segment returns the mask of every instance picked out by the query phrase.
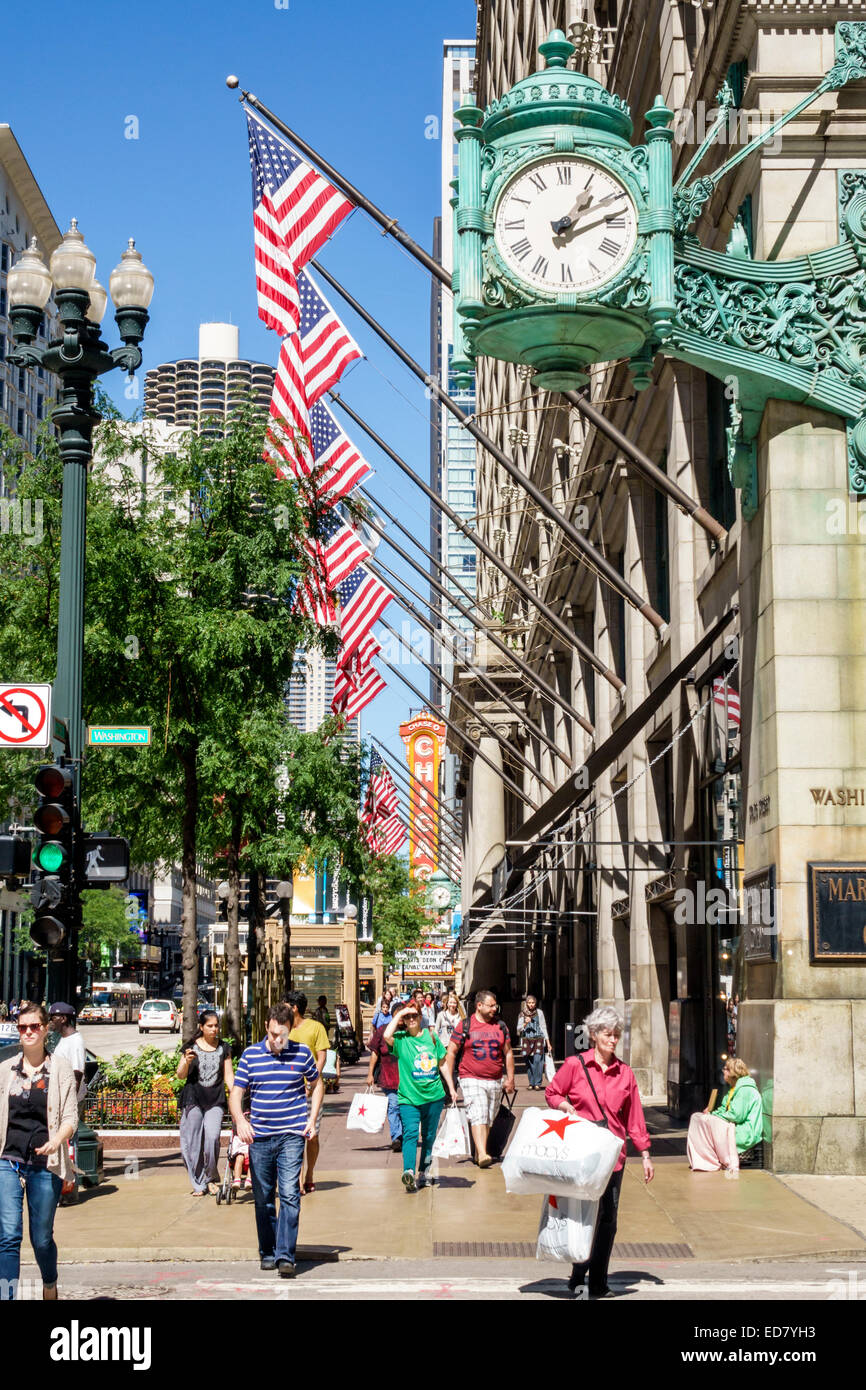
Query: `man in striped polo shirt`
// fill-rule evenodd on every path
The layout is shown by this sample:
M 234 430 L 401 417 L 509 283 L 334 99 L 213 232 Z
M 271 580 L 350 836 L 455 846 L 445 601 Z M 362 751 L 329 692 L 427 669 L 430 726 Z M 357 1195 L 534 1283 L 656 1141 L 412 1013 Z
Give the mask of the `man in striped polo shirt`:
M 313 1137 L 325 1090 L 313 1054 L 307 1046 L 289 1040 L 292 1010 L 283 1002 L 269 1009 L 266 1039 L 244 1050 L 237 1068 L 228 1105 L 240 1140 L 250 1145 L 250 1164 L 261 1266 L 263 1270 L 277 1269 L 282 1278 L 294 1277 L 300 1206 L 299 1181 L 306 1139 Z M 242 1111 L 244 1089 L 250 1090 L 250 1118 L 247 1122 Z M 308 1115 L 305 1081 L 312 1084 L 311 1110 Z M 276 1208 L 277 1191 L 279 1195 L 279 1217 Z

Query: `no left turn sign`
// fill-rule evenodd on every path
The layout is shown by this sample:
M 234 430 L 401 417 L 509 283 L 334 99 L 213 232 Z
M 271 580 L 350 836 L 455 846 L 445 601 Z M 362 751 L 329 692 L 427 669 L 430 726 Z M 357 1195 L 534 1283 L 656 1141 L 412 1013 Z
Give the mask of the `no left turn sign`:
M 0 747 L 47 747 L 50 743 L 50 722 L 51 684 L 18 685 L 0 684 Z

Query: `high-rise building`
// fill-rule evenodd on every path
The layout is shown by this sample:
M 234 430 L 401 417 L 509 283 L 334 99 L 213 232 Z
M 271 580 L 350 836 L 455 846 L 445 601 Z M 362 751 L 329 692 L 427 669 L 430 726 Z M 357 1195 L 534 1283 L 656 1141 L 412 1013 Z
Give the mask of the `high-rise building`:
M 266 410 L 270 402 L 275 374 L 272 366 L 239 358 L 239 331 L 236 325 L 222 323 L 204 323 L 199 326 L 199 357 L 160 364 L 147 372 L 145 380 L 144 411 L 146 416 L 187 428 L 197 428 L 210 417 L 225 418 L 234 403 L 245 398 Z M 215 429 L 204 428 L 201 433 L 219 432 Z
M 457 148 L 454 113 L 475 87 L 475 41 L 446 39 L 443 46 L 443 78 L 441 126 L 441 213 L 434 222 L 434 253 L 449 270 L 453 265 L 454 227 L 452 182 L 457 178 Z M 451 414 L 436 400 L 431 401 L 430 458 L 430 480 L 431 486 L 463 520 L 475 522 L 475 444 Z M 471 375 L 455 372 L 452 366 L 456 346 L 452 296 L 436 280 L 431 295 L 431 373 L 467 415 L 475 410 L 475 388 Z M 431 506 L 430 549 L 434 557 L 470 595 L 475 593 L 476 551 L 470 540 L 446 517 Z M 453 680 L 452 645 L 460 640 L 442 617 L 434 617 L 434 624 L 442 635 L 431 660 L 446 681 Z M 455 804 L 457 759 L 450 752 L 442 759 L 439 792 L 450 807 Z M 466 649 L 472 648 L 472 625 L 440 597 L 433 605 L 465 634 Z M 440 706 L 445 696 L 441 682 L 431 675 L 431 703 Z M 449 578 L 444 585 L 465 604 L 466 600 Z M 435 578 L 440 577 L 436 565 L 430 566 Z
M 46 261 L 62 240 L 60 230 L 9 125 L 0 123 L 0 422 L 6 425 L 28 445 L 32 445 L 40 422 L 46 417 L 47 401 L 56 394 L 56 381 L 43 367 L 21 368 L 8 363 L 8 354 L 13 346 L 9 329 L 7 294 L 7 273 L 35 235 L 40 250 Z M 52 335 L 57 309 L 50 299 L 38 333 L 40 346 Z M 0 474 L 0 495 L 4 495 L 5 487 Z

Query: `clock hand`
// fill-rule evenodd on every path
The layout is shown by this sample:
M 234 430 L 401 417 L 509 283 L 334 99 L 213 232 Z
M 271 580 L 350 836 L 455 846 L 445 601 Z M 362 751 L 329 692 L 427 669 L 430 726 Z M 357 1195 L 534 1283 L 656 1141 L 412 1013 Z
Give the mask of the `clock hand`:
M 556 221 L 551 222 L 551 227 L 555 234 L 560 235 L 572 226 L 576 218 L 589 207 L 592 201 L 592 195 L 585 190 L 578 195 L 570 212 Z
M 561 232 L 557 233 L 556 244 L 560 246 L 571 243 L 574 239 L 585 231 L 591 229 L 615 214 L 612 210 L 603 212 L 601 216 L 595 217 L 591 220 L 572 223 Z M 603 200 L 587 211 L 594 212 L 598 209 L 609 204 L 614 199 L 612 198 Z M 620 194 L 616 197 L 624 196 Z

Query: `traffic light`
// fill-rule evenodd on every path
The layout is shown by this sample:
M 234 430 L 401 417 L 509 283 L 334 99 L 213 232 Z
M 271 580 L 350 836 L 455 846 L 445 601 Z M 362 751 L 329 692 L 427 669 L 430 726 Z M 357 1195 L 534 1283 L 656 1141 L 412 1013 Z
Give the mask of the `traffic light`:
M 0 881 L 11 879 L 27 879 L 30 873 L 31 861 L 31 843 L 29 839 L 23 836 L 11 835 L 0 835 Z
M 41 949 L 50 949 L 60 944 L 68 930 L 70 904 L 74 880 L 75 813 L 75 790 L 72 770 L 60 764 L 41 767 L 35 776 L 35 789 L 41 799 L 32 819 L 39 834 L 34 853 L 34 881 L 32 899 L 35 914 L 29 935 Z

